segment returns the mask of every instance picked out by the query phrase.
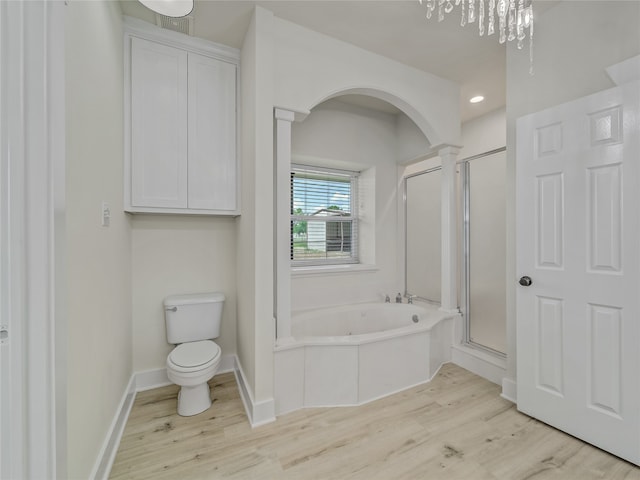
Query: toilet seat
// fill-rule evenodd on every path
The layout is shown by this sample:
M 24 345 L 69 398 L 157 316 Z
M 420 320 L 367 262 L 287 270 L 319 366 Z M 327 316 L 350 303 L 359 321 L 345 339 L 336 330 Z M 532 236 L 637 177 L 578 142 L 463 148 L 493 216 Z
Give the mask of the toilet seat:
M 221 349 L 217 344 L 210 340 L 203 340 L 205 341 L 189 342 L 181 344 L 174 349 L 169 355 L 167 359 L 167 363 L 173 371 L 178 372 L 186 373 L 204 370 L 219 362 L 221 355 Z

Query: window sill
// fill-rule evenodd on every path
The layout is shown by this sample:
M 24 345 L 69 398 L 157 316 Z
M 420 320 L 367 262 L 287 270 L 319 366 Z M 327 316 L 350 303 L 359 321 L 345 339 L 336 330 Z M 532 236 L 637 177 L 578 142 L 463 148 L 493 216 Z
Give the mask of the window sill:
M 379 269 L 376 265 L 360 264 L 347 264 L 343 265 L 314 266 L 296 267 L 291 267 L 291 277 L 318 276 L 327 275 L 339 275 L 355 273 L 369 273 L 378 271 Z

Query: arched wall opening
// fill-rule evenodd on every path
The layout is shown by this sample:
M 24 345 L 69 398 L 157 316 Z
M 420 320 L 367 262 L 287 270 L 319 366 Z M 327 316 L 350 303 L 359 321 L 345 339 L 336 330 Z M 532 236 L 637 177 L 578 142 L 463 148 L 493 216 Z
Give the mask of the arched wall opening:
M 438 148 L 444 142 L 429 120 L 419 111 L 406 101 L 397 95 L 379 89 L 363 87 L 360 88 L 350 88 L 341 90 L 328 95 L 312 106 L 309 110 L 311 111 L 318 106 L 329 100 L 354 95 L 360 96 L 366 98 L 372 98 L 393 106 L 410 119 L 421 131 L 429 143 L 433 148 Z
M 288 264 L 289 248 L 290 200 L 280 193 L 289 191 L 289 171 L 291 160 L 291 130 L 294 119 L 308 115 L 311 109 L 330 97 L 346 93 L 369 93 L 396 105 L 426 134 L 435 155 L 440 154 L 439 145 L 455 145 L 460 141 L 459 86 L 452 82 L 279 18 L 265 8 L 257 6 L 243 45 L 241 87 L 243 97 L 242 110 L 243 215 L 238 219 L 238 250 L 249 254 L 239 256 L 237 281 L 239 286 L 237 317 L 238 357 L 244 368 L 249 392 L 254 394 L 256 415 L 260 416 L 270 404 L 275 382 L 282 377 L 274 360 L 273 319 L 277 318 L 277 343 L 285 339 L 291 300 L 291 272 Z M 360 282 L 363 276 L 354 275 L 354 282 Z M 271 117 L 275 106 L 275 118 Z
M 404 290 L 404 277 L 401 265 L 404 228 L 398 228 L 402 210 L 402 167 L 415 159 L 438 155 L 443 147 L 437 144 L 440 138 L 427 119 L 417 110 L 397 96 L 377 89 L 365 88 L 350 88 L 324 96 L 306 114 L 275 108 L 276 243 L 275 288 L 274 293 L 277 343 L 291 337 L 291 316 L 293 311 L 371 301 L 382 301 L 385 297 Z M 291 188 L 291 163 L 357 171 L 361 185 L 359 191 L 360 239 L 361 245 L 359 263 L 354 265 L 314 268 L 292 268 L 291 210 L 293 203 Z M 447 195 L 443 202 L 443 218 L 447 216 L 447 225 L 455 225 L 448 218 L 455 210 L 455 199 L 447 194 L 453 192 L 453 183 L 444 190 Z M 397 152 L 398 144 L 415 146 L 413 151 Z M 454 231 L 453 240 L 448 236 L 445 241 L 452 245 L 451 252 L 456 252 Z M 451 181 L 453 175 L 445 175 L 442 182 Z M 359 97 L 363 102 L 343 101 Z M 403 141 L 398 141 L 398 132 L 403 132 Z M 444 302 L 449 309 L 458 307 Z M 410 137 L 414 139 L 414 143 L 405 141 Z M 445 286 L 443 291 L 452 296 Z M 451 235 L 450 227 L 444 230 Z M 404 119 L 399 127 L 399 118 Z

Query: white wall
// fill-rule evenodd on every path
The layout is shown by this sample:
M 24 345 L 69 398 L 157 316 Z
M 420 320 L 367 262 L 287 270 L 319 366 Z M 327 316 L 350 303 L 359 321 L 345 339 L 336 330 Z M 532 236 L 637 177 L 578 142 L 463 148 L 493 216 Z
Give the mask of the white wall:
M 528 48 L 518 51 L 511 43 L 507 52 L 508 69 L 507 112 L 509 119 L 556 105 L 612 87 L 613 83 L 606 73 L 605 68 L 637 55 L 640 50 L 640 2 L 621 0 L 565 0 L 536 18 L 533 62 L 534 74 L 530 76 Z
M 396 124 L 397 142 L 397 151 L 396 155 L 398 163 L 405 164 L 412 163 L 419 159 L 430 151 L 431 146 L 428 140 L 415 123 L 407 115 L 398 115 Z
M 123 48 L 121 10 L 118 2 L 102 1 L 98 2 L 70 2 L 66 7 L 66 133 L 67 163 L 66 167 L 68 291 L 68 478 L 88 478 L 126 387 L 132 371 L 130 219 L 123 213 Z M 112 216 L 110 227 L 101 227 L 101 203 L 104 199 L 110 203 Z
M 606 74 L 605 68 L 640 53 L 640 2 L 618 1 L 563 1 L 536 18 L 534 57 L 534 75 L 529 75 L 529 59 L 527 50 L 519 51 L 510 44 L 507 53 L 507 140 L 508 155 L 507 164 L 507 217 L 507 278 L 515 280 L 517 276 L 515 265 L 515 205 L 516 201 L 515 182 L 515 122 L 518 117 L 594 93 L 615 86 Z M 507 281 L 507 310 L 508 352 L 507 379 L 512 382 L 516 380 L 516 346 L 515 281 Z
M 250 187 L 255 180 L 255 140 L 256 54 L 256 22 L 254 17 L 247 31 L 241 51 L 240 67 L 241 75 L 241 132 L 242 148 L 240 154 L 242 177 L 241 199 L 242 215 L 237 219 L 238 249 L 236 254 L 238 295 L 237 322 L 237 350 L 238 358 L 250 388 L 255 388 L 255 354 L 254 350 L 255 336 L 255 276 L 253 267 L 254 259 L 253 249 L 255 234 L 255 210 L 252 205 L 255 201 L 254 189 Z
M 393 296 L 402 289 L 396 266 L 397 245 L 396 232 L 398 225 L 395 205 L 397 201 L 396 160 L 397 151 L 396 116 L 340 102 L 339 98 L 318 105 L 305 120 L 292 126 L 292 161 L 298 163 L 364 171 L 360 198 L 359 213 L 368 219 L 359 231 L 360 241 L 371 254 L 364 253 L 363 263 L 374 263 L 377 270 L 347 274 L 343 273 L 338 274 L 293 276 L 291 286 L 291 306 L 293 310 L 369 301 L 383 301 L 385 293 Z M 372 178 L 372 187 L 366 188 L 366 177 Z M 369 192 L 376 192 L 370 196 L 365 194 Z
M 242 50 L 242 65 L 243 126 L 242 130 L 243 200 L 243 214 L 238 223 L 239 231 L 238 282 L 244 290 L 238 289 L 238 355 L 256 402 L 273 402 L 273 347 L 275 327 L 273 321 L 273 238 L 274 172 L 273 149 L 273 107 L 279 107 L 297 112 L 307 112 L 322 101 L 342 92 L 359 93 L 374 91 L 381 97 L 402 108 L 428 137 L 432 144 L 459 142 L 458 87 L 452 83 L 277 18 L 261 7 L 256 7 L 252 23 L 247 33 Z M 254 232 L 260 234 L 260 241 L 256 240 Z
M 274 58 L 277 81 L 275 85 L 275 103 L 280 107 L 296 111 L 307 111 L 328 98 L 348 92 L 359 93 L 379 92 L 381 98 L 398 107 L 415 122 L 427 137 L 431 145 L 447 144 L 458 145 L 460 141 L 460 124 L 458 108 L 459 88 L 456 84 L 335 39 L 306 29 L 293 23 L 274 17 L 273 29 L 276 53 Z
M 463 146 L 460 151 L 458 158 L 463 159 L 480 154 L 506 146 L 506 112 L 505 108 L 501 108 L 464 123 L 462 129 Z
M 160 215 L 134 215 L 132 219 L 132 268 L 133 370 L 137 372 L 165 368 L 166 358 L 173 347 L 167 342 L 164 316 L 163 299 L 168 295 L 217 291 L 225 293 L 225 299 L 220 337 L 216 341 L 224 355 L 236 353 L 236 230 L 234 218 Z
M 242 140 L 242 215 L 238 219 L 237 285 L 238 293 L 237 347 L 239 360 L 247 382 L 247 387 L 255 402 L 269 402 L 273 395 L 273 369 L 272 348 L 275 335 L 275 325 L 273 321 L 273 206 L 274 202 L 273 195 L 273 44 L 270 32 L 272 15 L 263 9 L 257 8 L 244 40 L 241 52 Z

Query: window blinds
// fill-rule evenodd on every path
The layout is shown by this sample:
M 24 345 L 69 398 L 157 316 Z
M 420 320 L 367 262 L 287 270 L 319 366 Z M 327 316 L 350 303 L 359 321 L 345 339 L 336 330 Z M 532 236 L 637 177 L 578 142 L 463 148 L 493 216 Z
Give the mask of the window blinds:
M 294 165 L 291 174 L 291 258 L 294 265 L 315 265 L 349 263 L 358 263 L 357 246 L 357 172 L 352 172 Z

